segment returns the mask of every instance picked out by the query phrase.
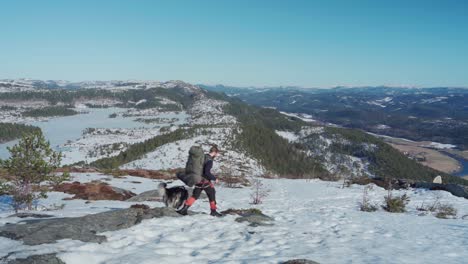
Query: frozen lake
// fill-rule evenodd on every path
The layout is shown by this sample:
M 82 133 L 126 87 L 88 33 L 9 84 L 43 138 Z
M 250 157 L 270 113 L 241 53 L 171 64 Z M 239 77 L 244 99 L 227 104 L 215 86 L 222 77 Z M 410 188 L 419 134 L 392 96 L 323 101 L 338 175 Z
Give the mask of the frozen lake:
M 58 117 L 45 121 L 30 122 L 28 124 L 40 127 L 47 140 L 49 140 L 52 147 L 56 150 L 62 150 L 61 146 L 69 140 L 75 140 L 80 138 L 84 129 L 89 128 L 121 128 L 125 129 L 134 128 L 149 128 L 157 126 L 169 125 L 167 124 L 146 124 L 142 122 L 133 121 L 138 118 L 178 118 L 178 120 L 172 124 L 179 125 L 185 123 L 188 116 L 185 112 L 177 113 L 170 112 L 168 113 L 161 113 L 156 116 L 136 116 L 126 117 L 118 116 L 115 118 L 109 118 L 109 114 L 125 112 L 128 109 L 118 108 L 106 108 L 102 109 L 94 108 L 90 108 L 85 110 L 90 112 L 71 116 Z M 9 153 L 6 147 L 15 145 L 19 140 L 15 140 L 1 144 L 0 145 L 0 159 L 5 159 L 9 157 Z

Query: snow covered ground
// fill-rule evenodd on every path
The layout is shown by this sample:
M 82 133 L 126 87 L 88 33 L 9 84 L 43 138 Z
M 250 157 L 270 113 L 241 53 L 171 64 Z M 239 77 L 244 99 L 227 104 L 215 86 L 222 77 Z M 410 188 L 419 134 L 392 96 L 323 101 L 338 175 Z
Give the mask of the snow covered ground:
M 296 113 L 280 112 L 282 114 L 287 116 L 294 117 L 298 118 L 306 122 L 315 122 L 318 120 L 313 119 L 313 116 L 308 114 L 302 113 Z
M 164 218 L 145 220 L 140 224 L 127 229 L 103 233 L 109 240 L 101 244 L 81 242 L 67 239 L 57 243 L 34 246 L 25 246 L 20 242 L 0 237 L 0 257 L 10 252 L 21 252 L 17 257 L 54 252 L 59 252 L 58 257 L 68 263 L 266 263 L 274 263 L 295 258 L 307 258 L 323 263 L 465 263 L 468 256 L 468 222 L 460 217 L 468 213 L 468 204 L 466 199 L 455 197 L 446 192 L 421 190 L 395 191 L 395 195 L 407 192 L 411 199 L 407 213 L 393 214 L 380 210 L 373 213 L 359 212 L 358 202 L 362 199 L 363 185 L 340 189 L 341 183 L 334 182 L 276 179 L 265 179 L 264 182 L 271 192 L 262 205 L 250 205 L 251 188 L 233 189 L 217 187 L 218 205 L 221 210 L 232 208 L 257 208 L 276 219 L 273 226 L 251 227 L 244 223 L 237 223 L 234 216 L 214 218 L 204 214 L 179 218 Z M 62 201 L 66 194 L 52 193 L 48 199 L 42 200 L 42 204 L 66 203 L 64 210 L 46 212 L 59 216 L 75 216 L 118 208 L 128 208 L 132 203 L 116 201 L 98 201 L 87 204 L 80 200 Z M 80 182 L 103 178 L 111 178 L 110 185 L 130 189 L 136 193 L 155 188 L 159 181 L 134 177 L 114 178 L 110 176 L 95 174 L 73 174 Z M 458 219 L 439 219 L 431 215 L 419 216 L 416 207 L 434 201 L 437 197 L 458 209 Z M 372 202 L 381 203 L 387 191 L 375 186 L 369 193 Z M 208 201 L 200 200 L 191 208 L 195 211 L 208 212 Z M 2 212 L 0 225 L 18 220 L 5 217 L 12 212 Z M 162 206 L 157 202 L 149 202 L 150 206 Z M 131 181 L 143 182 L 138 184 Z
M 282 131 L 276 130 L 275 132 L 280 136 L 286 139 L 291 142 L 294 142 L 298 140 L 299 136 L 292 132 L 288 131 Z

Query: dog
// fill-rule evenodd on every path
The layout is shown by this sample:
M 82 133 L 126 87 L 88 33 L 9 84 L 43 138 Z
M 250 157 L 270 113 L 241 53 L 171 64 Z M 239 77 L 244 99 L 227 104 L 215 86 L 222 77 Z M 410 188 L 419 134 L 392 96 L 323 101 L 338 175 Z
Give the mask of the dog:
M 185 187 L 183 186 L 177 186 L 169 188 L 167 188 L 167 184 L 163 182 L 158 185 L 158 190 L 161 195 L 166 206 L 167 207 L 171 207 L 177 210 L 178 209 L 183 205 L 188 198 L 189 194 Z

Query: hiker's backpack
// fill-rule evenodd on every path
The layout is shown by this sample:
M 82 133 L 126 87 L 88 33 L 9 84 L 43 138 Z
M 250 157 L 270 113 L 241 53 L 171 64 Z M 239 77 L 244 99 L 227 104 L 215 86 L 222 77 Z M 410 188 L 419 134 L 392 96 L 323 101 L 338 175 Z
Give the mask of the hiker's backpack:
M 185 172 L 177 173 L 177 177 L 187 185 L 191 187 L 198 183 L 202 181 L 203 170 L 205 162 L 205 155 L 202 148 L 199 146 L 192 146 L 189 151 L 188 159 L 186 165 Z

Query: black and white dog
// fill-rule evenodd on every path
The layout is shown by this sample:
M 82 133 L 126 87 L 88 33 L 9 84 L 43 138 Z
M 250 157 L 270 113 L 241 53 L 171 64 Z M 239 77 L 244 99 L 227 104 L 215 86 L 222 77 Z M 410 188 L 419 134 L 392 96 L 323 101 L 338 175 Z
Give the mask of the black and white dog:
M 171 207 L 175 209 L 179 209 L 185 202 L 188 198 L 189 194 L 187 190 L 186 190 L 184 186 L 177 186 L 169 188 L 167 188 L 167 184 L 163 182 L 158 185 L 158 190 L 161 195 L 166 206 L 167 207 Z

